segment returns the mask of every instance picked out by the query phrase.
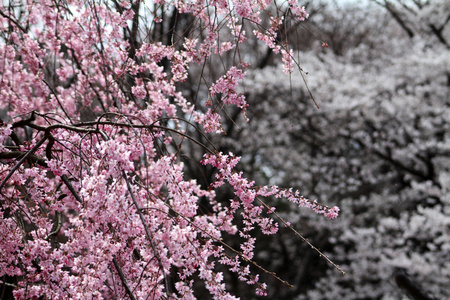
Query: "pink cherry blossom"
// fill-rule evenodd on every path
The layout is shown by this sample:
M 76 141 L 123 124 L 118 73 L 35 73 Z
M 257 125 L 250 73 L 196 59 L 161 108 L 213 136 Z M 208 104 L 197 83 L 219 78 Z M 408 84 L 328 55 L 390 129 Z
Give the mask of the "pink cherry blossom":
M 283 22 L 282 18 L 271 18 L 271 28 L 264 30 L 261 24 L 273 1 L 155 1 L 150 5 L 144 1 L 53 1 L 39 0 L 3 4 L 0 15 L 2 38 L 0 45 L 0 107 L 4 113 L 0 127 L 0 279 L 11 291 L 7 297 L 26 299 L 48 298 L 53 299 L 194 299 L 199 285 L 214 299 L 236 299 L 228 290 L 226 282 L 230 275 L 252 286 L 258 295 L 265 295 L 268 288 L 257 273 L 269 273 L 282 283 L 288 284 L 257 264 L 255 252 L 257 241 L 255 229 L 267 235 L 277 233 L 278 225 L 275 209 L 264 202 L 270 197 L 283 198 L 333 219 L 340 210 L 307 200 L 295 192 L 274 187 L 259 187 L 239 169 L 239 157 L 217 151 L 214 140 L 224 137 L 223 125 L 231 111 L 245 112 L 248 106 L 244 93 L 239 90 L 251 65 L 240 49 L 254 35 L 278 53 L 290 72 L 295 66 L 289 45 L 280 45 L 275 33 Z M 303 9 L 290 0 L 288 7 L 299 20 L 308 17 Z M 196 164 L 188 159 L 190 146 L 205 158 Z M 224 199 L 218 194 L 225 185 L 233 190 L 232 199 Z M 198 175 L 209 170 L 214 173 L 203 181 Z M 246 22 L 251 22 L 255 32 L 242 30 Z M 199 167 L 198 174 L 189 171 L 191 162 Z M 230 236 L 237 237 L 236 246 L 226 243 Z M 234 51 L 235 59 L 226 60 Z

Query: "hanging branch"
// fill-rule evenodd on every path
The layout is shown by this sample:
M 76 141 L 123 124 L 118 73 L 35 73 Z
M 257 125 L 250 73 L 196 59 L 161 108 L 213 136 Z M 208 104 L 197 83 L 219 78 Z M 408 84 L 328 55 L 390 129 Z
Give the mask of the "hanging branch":
M 45 135 L 42 139 L 38 141 L 34 147 L 27 152 L 11 170 L 0 184 L 0 194 L 1 192 L 1 191 L 9 179 L 20 166 L 24 163 L 26 159 L 39 149 L 40 146 L 47 140 L 48 136 Z
M 122 171 L 123 178 L 125 179 L 130 196 L 136 209 L 145 230 L 146 236 L 149 241 L 160 268 L 163 274 L 166 292 L 169 297 L 169 285 L 166 273 L 165 272 L 162 262 L 155 245 L 153 241 L 153 239 L 140 208 L 136 200 L 127 176 L 125 172 L 126 171 Z
M 127 293 L 131 300 L 135 300 L 136 299 L 133 294 L 130 288 L 127 283 L 126 278 L 125 278 L 121 269 L 117 261 L 115 256 L 113 256 L 113 263 L 116 269 L 124 287 Z

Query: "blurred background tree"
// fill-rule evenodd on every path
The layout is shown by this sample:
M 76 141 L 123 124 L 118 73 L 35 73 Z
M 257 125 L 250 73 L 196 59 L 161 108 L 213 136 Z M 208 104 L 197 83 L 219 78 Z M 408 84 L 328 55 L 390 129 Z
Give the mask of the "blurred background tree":
M 258 68 L 252 71 L 243 88 L 250 105 L 246 113 L 252 122 L 244 123 L 240 111 L 227 111 L 228 123 L 223 125 L 227 138 L 215 141 L 223 152 L 231 151 L 243 155 L 241 169 L 260 184 L 273 184 L 285 187 L 293 186 L 310 198 L 342 207 L 338 220 L 328 222 L 286 204 L 277 206 L 278 211 L 315 245 L 322 249 L 349 274 L 341 277 L 307 246 L 289 235 L 287 230 L 261 244 L 258 259 L 262 264 L 293 284 L 295 288 L 288 290 L 273 281 L 269 297 L 280 299 L 398 299 L 409 296 L 415 299 L 450 298 L 450 164 L 450 63 L 448 45 L 450 38 L 449 1 L 374 1 L 366 3 L 315 1 L 306 6 L 311 15 L 304 26 L 285 22 L 282 31 L 296 32 L 286 41 L 298 51 L 294 54 L 304 72 L 283 77 L 279 75 L 282 67 L 269 50 L 255 42 L 255 48 L 246 50 L 259 60 Z M 424 298 L 417 298 L 400 282 L 406 277 Z M 303 76 L 320 108 L 316 108 L 303 81 Z M 242 295 L 243 287 L 236 282 L 235 289 Z M 193 148 L 187 157 L 196 157 Z M 194 174 L 198 168 L 192 164 L 191 169 Z M 223 197 L 229 197 L 224 189 Z

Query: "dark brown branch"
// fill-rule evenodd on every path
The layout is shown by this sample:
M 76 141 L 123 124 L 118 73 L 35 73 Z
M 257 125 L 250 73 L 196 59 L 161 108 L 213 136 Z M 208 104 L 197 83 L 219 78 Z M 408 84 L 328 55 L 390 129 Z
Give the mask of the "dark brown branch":
M 418 300 L 432 300 L 434 299 L 428 296 L 420 289 L 418 285 L 413 282 L 406 274 L 407 273 L 399 271 L 394 274 L 394 279 L 396 283 L 411 299 Z
M 6 14 L 1 10 L 0 11 L 0 15 L 1 15 L 9 20 L 15 24 L 22 32 L 26 33 L 28 31 L 24 29 L 26 28 L 24 28 L 15 20 L 8 15 Z
M 10 135 L 10 137 L 12 140 L 16 145 L 17 146 L 22 145 L 22 142 L 16 133 L 13 131 Z
M 26 159 L 39 149 L 40 146 L 47 140 L 48 136 L 45 135 L 42 139 L 37 142 L 35 146 L 24 155 L 19 161 L 11 170 L 1 183 L 0 186 L 0 192 L 5 185 L 6 183 L 18 168 L 24 163 Z
M 60 211 L 56 211 L 55 214 L 55 218 L 51 231 L 44 239 L 45 240 L 49 240 L 52 236 L 56 236 L 58 234 L 62 227 L 62 216 Z
M 62 175 L 61 178 L 65 184 L 68 188 L 69 190 L 78 202 L 80 203 L 84 202 L 82 200 L 71 184 L 67 176 L 66 175 Z
M 9 152 L 4 152 L 0 153 L 0 159 L 10 159 L 23 158 L 23 156 L 25 156 L 27 152 L 17 151 L 13 151 Z M 32 163 L 35 163 L 43 167 L 48 167 L 45 159 L 39 156 L 33 154 L 28 156 L 28 160 Z
M 97 121 L 74 124 L 75 127 L 98 125 L 107 125 L 123 127 L 132 128 L 144 128 L 150 130 L 155 128 L 172 132 L 177 134 L 188 139 L 202 147 L 210 153 L 215 155 L 215 152 L 211 150 L 204 144 L 194 139 L 188 135 L 175 129 L 157 125 L 153 125 L 157 122 L 164 120 L 165 118 L 159 119 L 152 124 L 147 125 L 143 124 L 121 123 L 109 121 Z M 213 144 L 200 129 L 190 122 L 184 119 L 179 118 L 166 118 L 168 119 L 174 119 L 185 122 L 193 127 L 196 131 L 200 133 L 203 138 L 213 147 L 216 152 L 217 150 Z
M 12 128 L 22 127 L 25 126 L 29 126 L 36 118 L 36 116 L 35 111 L 32 111 L 30 117 L 27 119 L 23 119 L 19 121 L 15 122 L 12 124 Z
M 131 290 L 126 281 L 126 278 L 125 278 L 121 269 L 117 262 L 117 261 L 115 257 L 113 257 L 113 263 L 115 267 L 127 293 L 130 298 L 130 299 L 135 300 L 135 298 L 133 295 Z
M 55 140 L 52 135 L 49 135 L 49 141 L 46 147 L 46 156 L 48 160 L 51 160 L 52 156 L 51 158 L 52 147 L 55 142 Z
M 441 28 L 437 28 L 434 24 L 430 24 L 429 26 L 432 32 L 433 32 L 440 42 L 449 48 L 450 46 L 447 42 L 442 33 L 444 27 L 442 26 Z
M 134 12 L 134 15 L 132 21 L 132 27 L 129 38 L 130 49 L 129 50 L 129 54 L 128 54 L 131 59 L 135 59 L 136 50 L 138 47 L 138 39 L 139 17 L 139 13 L 140 3 L 138 0 L 137 2 L 132 4 L 131 8 Z
M 385 4 L 382 4 L 377 1 L 374 1 L 377 3 L 386 8 L 391 15 L 397 22 L 407 34 L 408 34 L 409 38 L 413 38 L 415 34 L 414 33 L 412 29 L 408 27 L 404 20 L 401 17 L 397 11 L 396 11 L 392 5 L 392 4 L 385 0 L 384 3 Z

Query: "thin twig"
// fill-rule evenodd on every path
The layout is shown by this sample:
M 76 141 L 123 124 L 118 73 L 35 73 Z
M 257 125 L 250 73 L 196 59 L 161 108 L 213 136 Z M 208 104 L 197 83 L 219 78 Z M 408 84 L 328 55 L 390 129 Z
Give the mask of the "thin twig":
M 169 285 L 166 273 L 165 272 L 161 259 L 153 242 L 153 239 L 151 234 L 145 221 L 144 217 L 138 204 L 134 196 L 132 189 L 125 171 L 122 171 L 123 177 L 125 179 L 130 196 L 132 199 L 133 203 L 135 206 L 145 230 L 146 234 L 152 248 L 161 270 L 163 274 L 166 292 L 168 297 L 170 297 L 169 294 Z
M 71 124 L 72 122 L 72 121 L 70 117 L 64 108 L 58 96 L 58 95 L 51 85 L 44 79 L 41 80 L 47 85 L 47 86 L 51 91 L 55 97 L 61 109 L 70 122 Z
M 185 220 L 191 225 L 199 230 L 203 233 L 207 235 L 214 241 L 219 243 L 237 255 L 242 259 L 247 262 L 253 265 L 260 270 L 265 273 L 268 274 L 277 280 L 291 288 L 293 287 L 293 285 L 277 276 L 275 272 L 272 272 L 259 265 L 257 262 L 248 258 L 241 252 L 235 249 L 221 240 L 216 238 L 208 232 L 198 226 L 186 217 L 184 215 L 180 214 L 173 209 L 168 203 L 164 204 L 169 207 L 176 215 L 181 217 Z
M 306 238 L 302 236 L 299 232 L 294 229 L 292 225 L 291 225 L 286 221 L 280 215 L 274 211 L 271 213 L 273 214 L 287 227 L 294 232 L 294 234 L 298 236 L 302 241 L 306 243 L 315 251 L 329 263 L 342 273 L 343 275 L 347 275 L 347 273 L 330 259 L 329 257 L 322 252 L 316 247 Z M 271 211 L 271 207 L 264 202 L 258 197 L 256 197 L 256 198 L 260 204 L 261 203 L 267 210 Z

